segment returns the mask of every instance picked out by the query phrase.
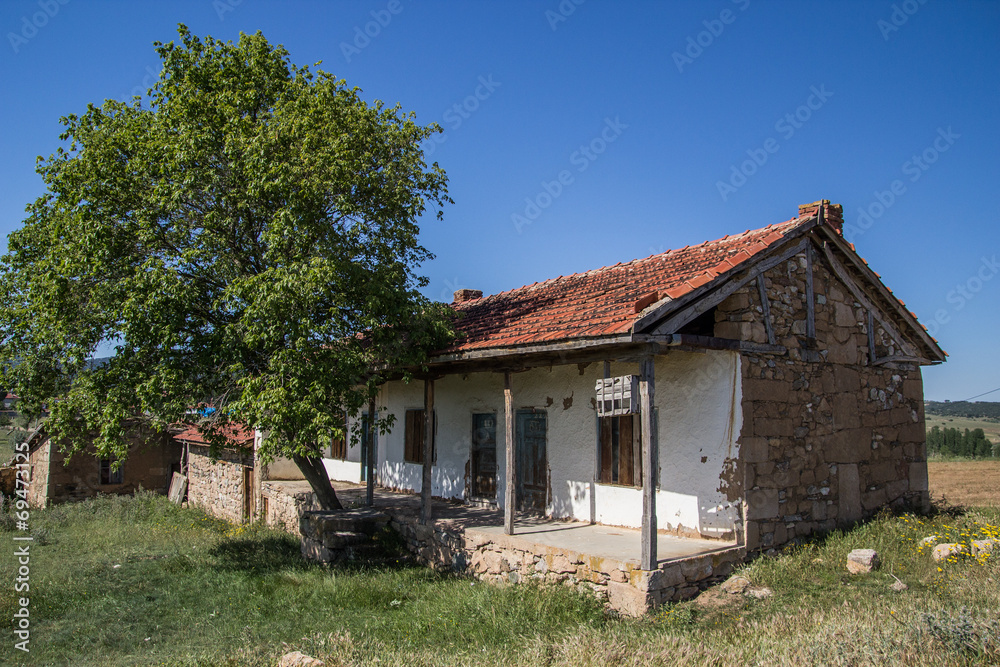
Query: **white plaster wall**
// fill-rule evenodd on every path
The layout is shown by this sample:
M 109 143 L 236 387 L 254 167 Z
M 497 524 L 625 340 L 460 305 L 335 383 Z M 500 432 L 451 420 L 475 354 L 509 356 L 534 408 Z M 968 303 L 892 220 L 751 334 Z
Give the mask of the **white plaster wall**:
M 733 530 L 737 516 L 735 507 L 720 490 L 720 476 L 727 461 L 737 459 L 736 442 L 741 427 L 739 354 L 715 350 L 703 354 L 673 351 L 657 357 L 655 390 L 660 458 L 660 487 L 657 493 L 657 511 L 660 529 L 696 531 L 714 537 Z M 603 364 L 571 365 L 534 369 L 513 375 L 513 408 L 533 408 L 547 412 L 547 454 L 551 491 L 546 513 L 554 516 L 631 527 L 641 526 L 642 501 L 640 489 L 595 483 L 598 449 L 598 435 L 593 386 L 603 375 Z M 505 474 L 502 373 L 475 373 L 463 376 L 449 376 L 435 382 L 437 462 L 432 471 L 432 492 L 436 497 L 465 498 L 474 411 L 497 413 L 498 499 L 503 499 Z M 388 487 L 418 491 L 421 485 L 422 466 L 403 462 L 405 409 L 423 408 L 423 382 L 392 382 L 383 389 L 381 399 L 397 420 L 392 432 L 382 438 L 379 448 L 379 483 Z M 612 363 L 612 376 L 638 373 L 638 364 Z
M 323 463 L 331 480 L 358 483 L 362 482 L 361 444 L 360 442 L 362 414 L 348 418 L 348 429 L 347 458 L 343 460 L 324 457 Z M 379 455 L 379 436 L 376 432 L 375 441 L 376 451 Z M 381 410 L 381 395 L 376 402 L 376 409 Z M 329 453 L 328 446 L 325 452 Z M 401 424 L 398 428 L 402 428 Z

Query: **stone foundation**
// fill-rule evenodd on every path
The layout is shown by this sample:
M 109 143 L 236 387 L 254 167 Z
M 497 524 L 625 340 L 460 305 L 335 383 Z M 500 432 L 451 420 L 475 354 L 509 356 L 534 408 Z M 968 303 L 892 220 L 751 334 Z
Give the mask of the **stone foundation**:
M 280 482 L 264 481 L 261 485 L 261 493 L 260 518 L 264 520 L 267 525 L 281 528 L 296 535 L 300 529 L 300 517 L 306 512 L 317 510 L 318 506 L 312 491 L 306 491 L 290 492 L 284 489 Z
M 299 519 L 299 530 L 301 534 L 301 550 L 303 557 L 309 560 L 328 564 L 359 560 L 377 556 L 380 549 L 374 538 L 389 522 L 389 516 L 375 510 L 368 508 L 336 511 L 305 511 Z
M 454 522 L 436 522 L 432 525 L 421 525 L 412 516 L 393 516 L 391 525 L 403 538 L 405 544 L 419 562 L 439 570 L 449 570 L 467 574 L 484 581 L 513 584 L 532 581 L 573 586 L 590 591 L 619 612 L 630 615 L 640 615 L 662 603 L 692 598 L 709 585 L 728 577 L 735 564 L 744 561 L 747 552 L 741 547 L 734 547 L 707 554 L 670 561 L 653 571 L 640 570 L 637 562 L 589 555 L 531 542 L 516 536 L 489 533 L 473 528 L 463 528 Z

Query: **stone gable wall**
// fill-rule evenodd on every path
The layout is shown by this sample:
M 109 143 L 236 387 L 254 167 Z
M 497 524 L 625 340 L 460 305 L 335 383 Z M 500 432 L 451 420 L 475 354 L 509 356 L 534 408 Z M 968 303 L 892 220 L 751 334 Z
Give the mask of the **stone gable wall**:
M 851 524 L 875 514 L 881 507 L 927 509 L 928 497 L 922 381 L 919 366 L 902 363 L 870 365 L 867 312 L 826 265 L 821 253 L 815 252 L 813 266 L 816 339 L 811 345 L 806 336 L 807 259 L 804 252 L 764 274 L 776 343 L 789 349 L 786 353 L 743 354 L 743 426 L 740 442 L 740 470 L 744 491 L 745 538 L 748 549 L 768 549 L 809 534 Z M 756 283 L 750 283 L 718 306 L 716 317 L 716 335 L 767 344 L 763 310 Z M 900 353 L 898 346 L 875 320 L 875 358 Z

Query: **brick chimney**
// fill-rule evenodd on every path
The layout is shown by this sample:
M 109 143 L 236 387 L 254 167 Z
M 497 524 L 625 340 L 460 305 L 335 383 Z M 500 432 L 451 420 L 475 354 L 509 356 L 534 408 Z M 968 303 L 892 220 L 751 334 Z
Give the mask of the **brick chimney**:
M 461 289 L 454 292 L 454 299 L 453 303 L 459 304 L 482 298 L 483 294 L 482 290 Z
M 843 212 L 842 205 L 838 204 L 831 204 L 829 200 L 821 200 L 812 203 L 799 206 L 799 218 L 816 216 L 821 205 L 823 208 L 823 216 L 825 223 L 832 227 L 838 234 L 842 234 L 843 222 Z

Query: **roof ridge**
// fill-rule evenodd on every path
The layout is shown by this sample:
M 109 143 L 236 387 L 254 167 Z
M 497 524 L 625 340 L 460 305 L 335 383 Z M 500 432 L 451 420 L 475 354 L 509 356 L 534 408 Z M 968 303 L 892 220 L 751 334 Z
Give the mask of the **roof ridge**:
M 709 240 L 693 245 L 687 245 L 682 248 L 670 249 L 641 258 L 636 258 L 627 261 L 569 274 L 535 282 L 506 290 L 471 301 L 461 305 L 466 307 L 481 304 L 488 300 L 522 291 L 537 290 L 562 280 L 566 281 L 575 278 L 590 276 L 622 267 L 647 262 L 657 257 L 661 257 L 687 250 L 691 251 L 695 249 L 726 241 L 730 243 L 751 234 L 761 233 L 776 227 L 787 225 L 796 222 L 805 221 L 801 218 L 797 217 L 778 223 L 773 223 L 759 229 L 748 229 L 741 233 L 733 235 L 726 235 L 720 238 Z

